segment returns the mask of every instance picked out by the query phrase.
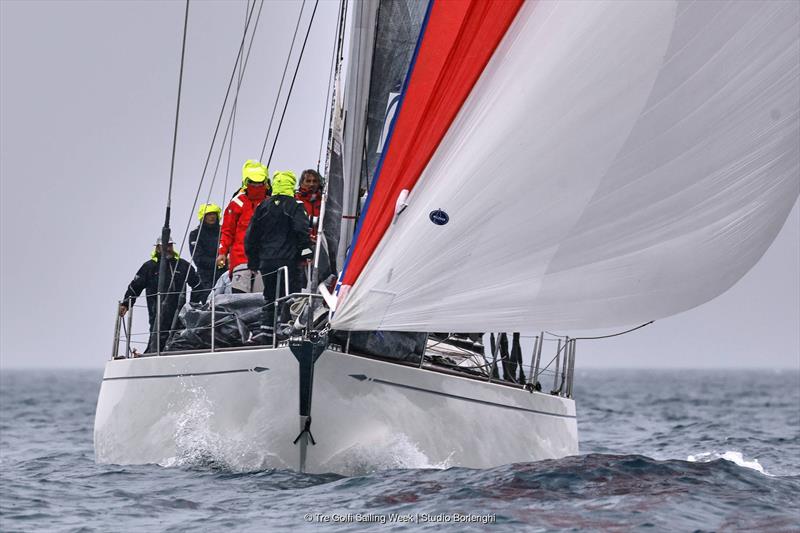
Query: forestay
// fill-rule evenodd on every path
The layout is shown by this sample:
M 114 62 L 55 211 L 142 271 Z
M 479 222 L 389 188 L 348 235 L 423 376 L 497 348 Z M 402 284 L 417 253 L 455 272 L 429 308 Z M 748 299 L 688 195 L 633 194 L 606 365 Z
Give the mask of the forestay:
M 454 74 L 445 63 L 437 74 L 423 68 L 441 59 L 458 62 L 456 72 L 478 62 L 457 38 L 448 50 L 425 45 L 455 20 L 447 12 L 460 2 L 434 2 L 428 16 L 413 69 L 345 274 L 332 327 L 353 330 L 464 331 L 595 328 L 631 324 L 672 315 L 706 302 L 728 289 L 758 261 L 783 224 L 799 193 L 800 4 L 793 2 L 564 2 L 523 3 L 473 87 L 446 85 L 443 73 Z M 407 208 L 395 216 L 395 204 L 403 189 L 408 189 Z M 446 103 L 460 98 L 456 115 L 448 120 Z M 432 123 L 448 123 L 440 136 L 428 135 Z M 448 223 L 434 224 L 432 215 L 435 210 L 447 213 Z M 417 171 L 408 158 L 430 153 Z M 414 103 L 420 91 L 434 84 L 425 101 Z M 484 31 L 458 33 L 480 39 Z M 485 26 L 498 19 L 484 15 Z

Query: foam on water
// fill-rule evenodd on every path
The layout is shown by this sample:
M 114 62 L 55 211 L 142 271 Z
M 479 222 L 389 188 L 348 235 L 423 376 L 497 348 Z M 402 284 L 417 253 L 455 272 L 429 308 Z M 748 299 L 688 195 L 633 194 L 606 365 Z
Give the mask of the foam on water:
M 712 452 L 706 452 L 688 456 L 686 460 L 689 462 L 694 462 L 705 463 L 720 459 L 732 462 L 739 466 L 754 470 L 764 475 L 772 477 L 774 476 L 767 472 L 759 462 L 757 458 L 750 460 L 745 459 L 741 451 L 730 451 L 720 452 L 714 451 Z
M 379 433 L 371 438 L 338 453 L 323 464 L 324 470 L 349 475 L 361 475 L 383 470 L 404 469 L 445 469 L 450 467 L 452 453 L 442 461 L 433 461 L 422 452 L 417 445 L 404 434 L 400 433 Z

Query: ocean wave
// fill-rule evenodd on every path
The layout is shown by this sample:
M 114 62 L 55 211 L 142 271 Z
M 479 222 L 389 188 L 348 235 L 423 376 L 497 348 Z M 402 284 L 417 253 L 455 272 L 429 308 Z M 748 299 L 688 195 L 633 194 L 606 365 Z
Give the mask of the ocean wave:
M 366 441 L 362 442 L 338 453 L 323 463 L 323 470 L 346 475 L 363 475 L 379 471 L 399 469 L 436 469 L 441 470 L 451 467 L 452 454 L 442 461 L 433 461 L 420 450 L 418 446 L 404 434 L 398 433 L 381 433 Z
M 766 471 L 757 458 L 750 460 L 746 459 L 741 451 L 728 451 L 720 452 L 716 451 L 699 453 L 695 455 L 689 455 L 685 460 L 691 462 L 706 463 L 722 459 L 733 463 L 741 467 L 753 470 L 770 477 L 775 477 Z

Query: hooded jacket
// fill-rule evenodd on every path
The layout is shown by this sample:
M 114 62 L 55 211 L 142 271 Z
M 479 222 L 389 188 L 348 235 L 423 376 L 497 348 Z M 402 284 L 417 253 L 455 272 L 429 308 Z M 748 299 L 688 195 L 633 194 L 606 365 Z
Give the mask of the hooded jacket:
M 251 218 L 256 209 L 267 197 L 261 200 L 251 199 L 244 190 L 236 195 L 231 201 L 225 211 L 221 231 L 221 236 L 218 251 L 221 255 L 229 254 L 229 272 L 232 273 L 235 267 L 241 264 L 247 264 L 248 260 L 244 244 L 245 235 Z
M 262 203 L 256 210 L 253 216 L 245 238 L 245 247 L 249 260 L 250 269 L 259 268 L 264 261 L 272 261 L 278 259 L 293 260 L 298 259 L 304 250 L 308 256 L 312 251 L 309 235 L 310 226 L 309 220 L 302 203 L 291 196 L 283 194 L 275 194 L 269 200 Z M 274 192 L 280 190 L 275 186 Z
M 217 255 L 218 244 L 220 237 L 221 228 L 219 223 L 209 225 L 201 222 L 199 226 L 190 232 L 190 238 L 189 245 L 192 256 L 192 260 L 199 271 L 210 272 L 215 269 L 215 262 Z

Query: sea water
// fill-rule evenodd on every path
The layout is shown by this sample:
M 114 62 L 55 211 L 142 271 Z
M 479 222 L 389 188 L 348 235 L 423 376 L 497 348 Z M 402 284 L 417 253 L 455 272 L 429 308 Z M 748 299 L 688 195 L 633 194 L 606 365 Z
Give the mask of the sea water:
M 0 531 L 231 531 L 312 530 L 320 531 L 418 529 L 559 531 L 800 531 L 800 371 L 661 371 L 577 370 L 575 380 L 581 454 L 574 457 L 478 470 L 431 463 L 412 442 L 401 438 L 382 449 L 365 449 L 349 474 L 306 475 L 284 470 L 239 471 L 216 446 L 215 440 L 189 433 L 181 455 L 166 465 L 126 466 L 96 465 L 92 447 L 92 424 L 102 371 L 8 371 L 0 373 Z

